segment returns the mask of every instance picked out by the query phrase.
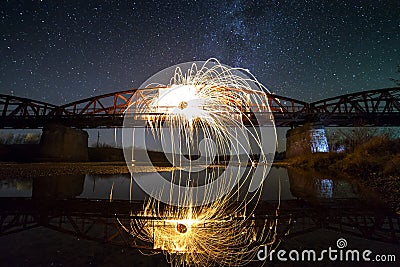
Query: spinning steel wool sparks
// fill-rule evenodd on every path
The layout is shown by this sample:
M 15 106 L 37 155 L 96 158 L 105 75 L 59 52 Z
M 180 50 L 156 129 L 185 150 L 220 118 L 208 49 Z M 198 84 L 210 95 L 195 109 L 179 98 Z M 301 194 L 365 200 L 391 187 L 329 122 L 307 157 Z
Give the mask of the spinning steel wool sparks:
M 163 250 L 175 265 L 194 265 L 203 266 L 216 262 L 227 265 L 242 265 L 253 257 L 258 245 L 273 241 L 276 225 L 275 221 L 256 226 L 248 217 L 253 213 L 247 202 L 257 203 L 262 189 L 263 182 L 271 166 L 276 146 L 276 135 L 274 122 L 265 93 L 267 90 L 246 70 L 222 65 L 215 58 L 205 62 L 188 64 L 173 67 L 161 72 L 150 78 L 131 100 L 131 104 L 125 113 L 123 136 L 124 154 L 134 181 L 151 197 L 145 206 L 142 219 L 134 219 L 130 226 L 122 226 L 137 239 L 152 244 L 154 250 Z M 147 139 L 151 139 L 152 146 L 162 151 L 165 159 L 175 168 L 168 179 L 156 171 L 151 157 L 146 154 L 141 163 L 154 168 L 150 175 L 135 173 L 131 162 L 135 162 L 134 151 L 143 147 L 150 151 Z M 149 217 L 159 218 L 155 220 L 145 219 Z

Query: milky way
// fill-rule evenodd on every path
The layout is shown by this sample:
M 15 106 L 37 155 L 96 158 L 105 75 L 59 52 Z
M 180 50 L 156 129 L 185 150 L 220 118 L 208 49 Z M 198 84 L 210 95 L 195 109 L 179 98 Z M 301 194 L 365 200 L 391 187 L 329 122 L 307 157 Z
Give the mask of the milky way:
M 0 51 L 0 93 L 32 98 L 56 104 L 61 104 L 95 95 L 137 87 L 150 76 L 164 68 L 178 63 L 215 57 L 225 64 L 247 68 L 265 85 L 273 92 L 310 102 L 327 97 L 358 91 L 396 86 L 389 78 L 397 78 L 396 67 L 400 62 L 400 1 L 173 1 L 103 1 L 0 1 L 1 26 Z

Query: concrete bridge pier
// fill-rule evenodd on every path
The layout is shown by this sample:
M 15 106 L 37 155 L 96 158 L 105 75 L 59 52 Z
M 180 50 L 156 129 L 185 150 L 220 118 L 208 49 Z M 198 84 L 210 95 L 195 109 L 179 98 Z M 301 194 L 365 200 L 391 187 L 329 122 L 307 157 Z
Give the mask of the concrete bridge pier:
M 303 156 L 318 152 L 329 152 L 329 148 L 324 126 L 318 123 L 308 123 L 303 126 L 288 130 L 286 134 L 286 157 L 291 158 L 299 156 Z
M 43 128 L 40 143 L 40 157 L 41 161 L 66 161 L 73 162 L 88 161 L 88 132 L 78 129 L 67 127 L 61 124 L 48 124 Z

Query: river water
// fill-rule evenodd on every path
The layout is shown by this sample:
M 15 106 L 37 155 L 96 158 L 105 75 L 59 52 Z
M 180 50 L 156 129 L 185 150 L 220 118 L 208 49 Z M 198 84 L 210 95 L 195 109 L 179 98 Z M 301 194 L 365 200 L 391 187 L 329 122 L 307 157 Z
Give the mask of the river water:
M 169 266 L 163 255 L 153 256 L 143 256 L 138 250 L 114 245 L 96 240 L 96 236 L 89 236 L 91 228 L 80 224 L 90 221 L 91 212 L 87 209 L 88 200 L 92 200 L 89 205 L 97 205 L 96 210 L 100 209 L 109 200 L 111 189 L 113 200 L 122 203 L 130 198 L 130 175 L 87 175 L 23 178 L 0 179 L 0 211 L 2 220 L 0 242 L 0 266 L 153 266 Z M 353 246 L 371 248 L 376 252 L 398 254 L 400 247 L 392 242 L 371 241 L 380 235 L 373 235 L 369 238 L 361 235 L 365 227 L 358 220 L 362 218 L 367 221 L 387 220 L 376 195 L 361 185 L 356 180 L 345 177 L 338 177 L 309 170 L 291 169 L 273 167 L 264 182 L 261 197 L 261 203 L 276 203 L 280 191 L 280 200 L 282 204 L 281 213 L 283 217 L 290 217 L 289 222 L 294 222 L 293 235 L 289 235 L 282 241 L 281 248 L 296 248 L 300 247 L 325 248 L 335 243 L 338 238 L 345 237 Z M 40 200 L 45 210 L 58 200 L 68 203 L 74 200 L 75 210 L 66 212 L 65 218 L 54 224 L 49 225 L 47 221 L 64 214 L 62 208 L 47 213 L 43 222 L 42 208 L 29 204 L 33 200 Z M 148 196 L 135 184 L 132 189 L 132 200 L 142 201 Z M 355 263 L 343 265 L 333 262 L 325 262 L 322 266 L 363 266 L 363 264 Z M 31 213 L 30 206 L 41 211 L 28 218 L 21 216 L 25 213 Z M 83 216 L 77 223 L 68 224 L 68 218 Z M 288 266 L 284 263 L 274 261 L 268 264 L 272 266 Z M 93 228 L 102 223 L 101 219 L 94 219 Z M 261 266 L 262 262 L 255 261 L 248 266 Z M 313 263 L 304 263 L 303 266 L 320 266 Z M 88 238 L 84 238 L 85 234 L 78 229 L 86 229 Z M 338 220 L 343 217 L 350 217 L 339 224 Z M 400 230 L 396 227 L 394 235 L 398 237 Z M 383 232 L 383 237 L 390 237 L 390 232 Z M 281 229 L 286 228 L 289 224 L 282 223 Z M 84 208 L 85 212 L 79 211 L 79 204 Z M 18 211 L 13 212 L 13 204 Z M 397 266 L 386 264 L 380 266 Z M 323 222 L 327 217 L 329 222 Z M 99 235 L 105 235 L 103 230 Z M 30 224 L 32 217 L 35 221 Z M 379 218 L 375 218 L 375 211 Z
M 113 199 L 124 200 L 129 200 L 130 192 L 130 175 L 91 175 L 86 175 L 25 178 L 10 178 L 0 180 L 0 197 L 42 197 L 65 198 L 109 199 L 111 190 L 113 187 Z M 264 184 L 261 196 L 261 200 L 277 200 L 280 187 L 280 200 L 286 200 L 302 198 L 311 199 L 325 199 L 362 198 L 367 197 L 369 193 L 354 181 L 348 179 L 335 177 L 315 172 L 296 169 L 291 169 L 272 167 Z M 147 195 L 136 186 L 132 190 L 132 198 L 139 201 L 144 200 Z

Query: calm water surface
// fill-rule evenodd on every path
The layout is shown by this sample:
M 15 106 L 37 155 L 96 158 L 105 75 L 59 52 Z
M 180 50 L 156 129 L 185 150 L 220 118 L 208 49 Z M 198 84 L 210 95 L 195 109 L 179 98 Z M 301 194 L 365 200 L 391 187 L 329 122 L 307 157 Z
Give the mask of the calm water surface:
M 44 197 L 67 198 L 109 199 L 111 190 L 114 184 L 113 195 L 113 199 L 129 200 L 130 180 L 130 175 L 78 175 L 76 176 L 61 176 L 47 177 L 25 178 L 10 178 L 0 180 L 0 197 Z M 298 199 L 296 198 L 317 199 L 354 198 L 364 197 L 367 193 L 356 183 L 348 179 L 335 178 L 314 172 L 294 169 L 279 168 L 273 167 L 264 182 L 261 200 L 276 200 L 278 197 L 279 187 L 281 192 L 281 200 Z M 134 200 L 144 200 L 147 196 L 135 183 L 132 188 L 132 196 Z
M 0 266 L 152 266 L 169 266 L 162 254 L 157 256 L 143 256 L 138 250 L 123 248 L 103 242 L 96 242 L 81 238 L 72 233 L 68 234 L 62 231 L 82 226 L 65 225 L 60 221 L 64 228 L 58 230 L 43 226 L 18 230 L 18 215 L 13 222 L 17 223 L 16 232 L 0 236 Z M 52 199 L 109 199 L 113 187 L 113 200 L 129 200 L 131 175 L 81 175 L 73 176 L 66 176 L 26 178 L 10 178 L 0 180 L 0 197 L 7 201 L 10 197 L 15 198 L 27 198 L 38 199 L 40 203 L 53 203 Z M 296 203 L 303 209 L 304 200 L 309 203 L 330 203 L 345 199 L 349 205 L 360 200 L 370 203 L 376 202 L 376 198 L 354 180 L 341 178 L 309 171 L 273 167 L 264 183 L 261 199 L 265 201 L 277 201 L 280 192 L 280 199 L 289 203 Z M 308 247 L 323 249 L 334 244 L 339 237 L 344 237 L 342 233 L 316 229 L 301 238 L 282 241 L 281 247 L 291 248 Z M 391 251 L 398 252 L 398 245 L 387 246 L 387 244 L 364 239 L 354 239 L 350 236 L 346 236 L 349 242 L 353 246 L 370 248 L 376 251 L 386 252 Z M 132 192 L 133 200 L 143 201 L 147 196 L 137 185 L 133 185 Z M 317 214 L 328 209 L 317 205 Z M 271 266 L 287 266 L 283 263 L 274 262 Z M 261 262 L 254 262 L 249 266 L 262 266 Z M 15 208 L 7 206 L 5 214 Z M 39 217 L 34 219 L 42 222 L 44 217 Z M 92 230 L 100 229 L 102 226 L 94 226 Z M 99 236 L 105 234 L 101 229 Z M 167 177 L 172 173 L 163 173 Z M 342 266 L 334 264 L 325 266 Z M 111 217 L 112 225 L 116 224 Z M 317 220 L 310 217 L 311 222 Z M 95 201 L 96 205 L 103 203 Z M 303 227 L 299 221 L 298 227 Z M 363 266 L 361 265 L 345 265 L 349 266 Z M 83 201 L 78 200 L 74 205 Z M 144 177 L 152 174 L 143 174 Z M 305 266 L 318 266 L 313 264 Z M 5 226 L 2 231 L 7 231 Z M 86 219 L 90 222 L 90 216 Z

